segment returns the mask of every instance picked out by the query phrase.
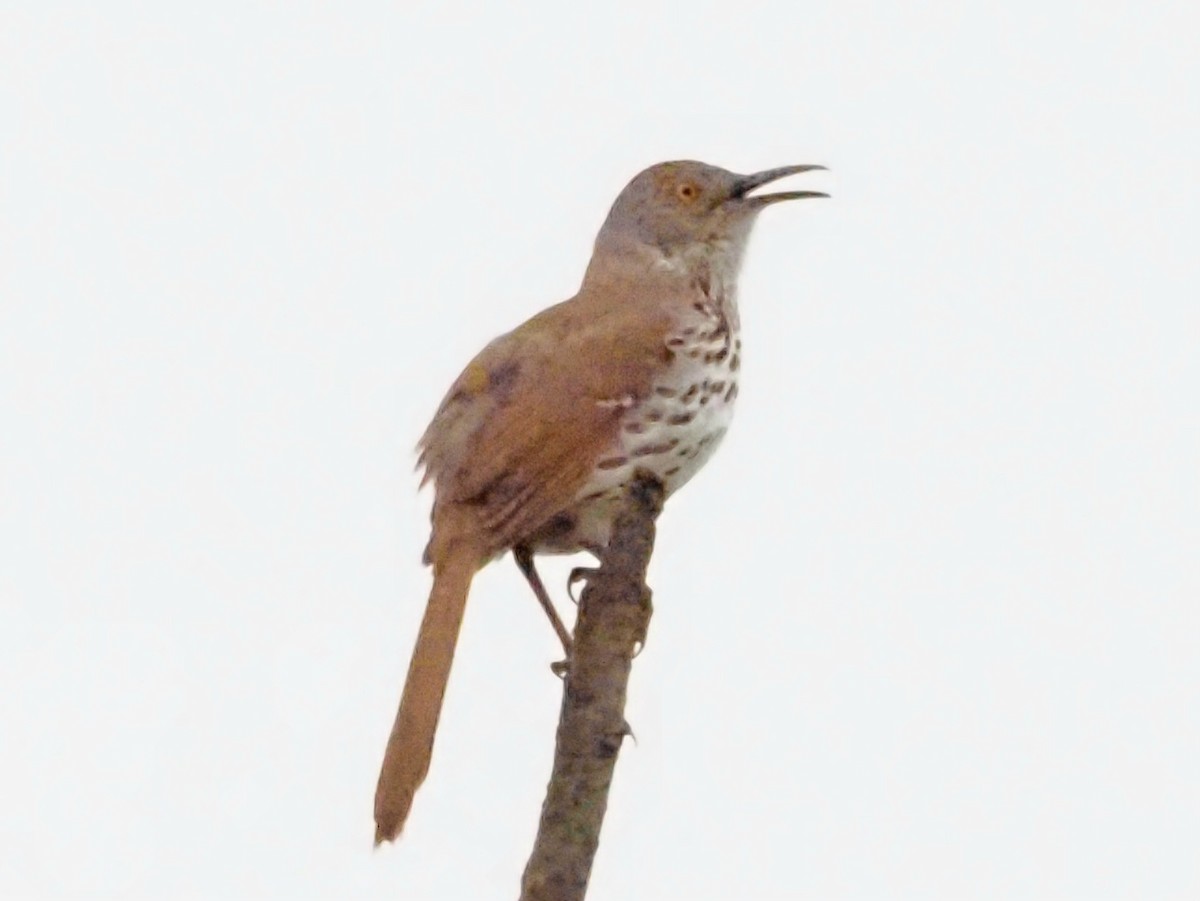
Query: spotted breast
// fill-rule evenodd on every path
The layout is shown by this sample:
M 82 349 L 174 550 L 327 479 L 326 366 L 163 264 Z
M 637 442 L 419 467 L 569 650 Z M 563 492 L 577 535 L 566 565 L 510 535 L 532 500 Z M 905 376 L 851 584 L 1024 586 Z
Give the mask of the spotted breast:
M 616 442 L 598 459 L 591 477 L 578 494 L 575 506 L 562 519 L 570 535 L 562 535 L 562 550 L 597 549 L 607 545 L 617 500 L 636 469 L 646 469 L 661 479 L 668 494 L 678 490 L 703 467 L 723 438 L 731 421 L 738 387 L 741 347 L 737 309 L 732 284 L 713 285 L 704 277 L 692 305 L 679 316 L 674 332 L 663 338 L 672 358 L 643 400 L 619 399 L 611 402 L 627 407 Z M 539 550 L 553 552 L 558 542 L 547 536 Z

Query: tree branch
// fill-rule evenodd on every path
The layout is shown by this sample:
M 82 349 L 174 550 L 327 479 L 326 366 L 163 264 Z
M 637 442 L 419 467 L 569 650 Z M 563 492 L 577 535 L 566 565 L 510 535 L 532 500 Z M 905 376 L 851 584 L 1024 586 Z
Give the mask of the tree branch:
M 650 592 L 644 581 L 655 537 L 655 521 L 662 509 L 664 490 L 658 479 L 639 470 L 624 494 L 611 539 L 599 569 L 590 576 L 580 599 L 573 649 L 565 679 L 553 769 L 533 850 L 523 876 L 520 901 L 583 901 L 606 808 L 611 779 L 622 740 L 630 731 L 623 714 L 633 654 L 645 638 L 651 613 Z

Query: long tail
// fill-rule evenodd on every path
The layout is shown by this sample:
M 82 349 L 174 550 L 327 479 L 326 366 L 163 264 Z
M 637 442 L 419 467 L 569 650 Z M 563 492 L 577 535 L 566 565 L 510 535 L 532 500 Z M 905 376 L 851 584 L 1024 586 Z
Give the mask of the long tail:
M 401 831 L 409 812 L 415 792 L 422 783 L 428 770 L 434 739 L 469 589 L 480 562 L 473 554 L 451 553 L 446 561 L 435 566 L 434 582 L 414 649 L 396 718 L 387 744 L 375 795 L 376 845 L 395 840 Z

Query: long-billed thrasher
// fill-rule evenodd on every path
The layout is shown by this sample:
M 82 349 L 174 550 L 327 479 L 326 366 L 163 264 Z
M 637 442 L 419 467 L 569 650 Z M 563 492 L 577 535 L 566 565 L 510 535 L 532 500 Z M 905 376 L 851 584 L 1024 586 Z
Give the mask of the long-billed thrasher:
M 696 161 L 658 163 L 637 175 L 618 196 L 599 233 L 579 292 L 487 344 L 451 386 L 419 444 L 425 479 L 435 484 L 431 536 L 423 559 L 433 567 L 434 580 L 383 761 L 375 799 L 376 844 L 396 839 L 404 824 L 415 792 L 425 778 L 469 587 L 479 568 L 511 549 L 569 652 L 569 639 L 533 567 L 534 553 L 604 552 L 623 485 L 641 468 L 658 477 L 669 495 L 689 480 L 711 456 L 729 425 L 737 392 L 741 353 L 735 281 L 756 214 L 776 201 L 827 196 L 811 190 L 752 194 L 755 189 L 782 177 L 824 167 L 797 164 L 745 176 Z

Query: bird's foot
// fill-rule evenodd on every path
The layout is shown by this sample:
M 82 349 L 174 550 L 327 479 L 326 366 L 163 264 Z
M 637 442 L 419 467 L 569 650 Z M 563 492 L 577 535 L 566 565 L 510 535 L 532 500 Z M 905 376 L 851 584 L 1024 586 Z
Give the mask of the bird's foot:
M 599 572 L 599 567 L 574 567 L 568 575 L 567 586 L 568 597 L 578 606 L 579 600 L 575 593 L 574 588 L 577 583 L 583 582 L 585 587 L 588 580 L 593 576 Z

